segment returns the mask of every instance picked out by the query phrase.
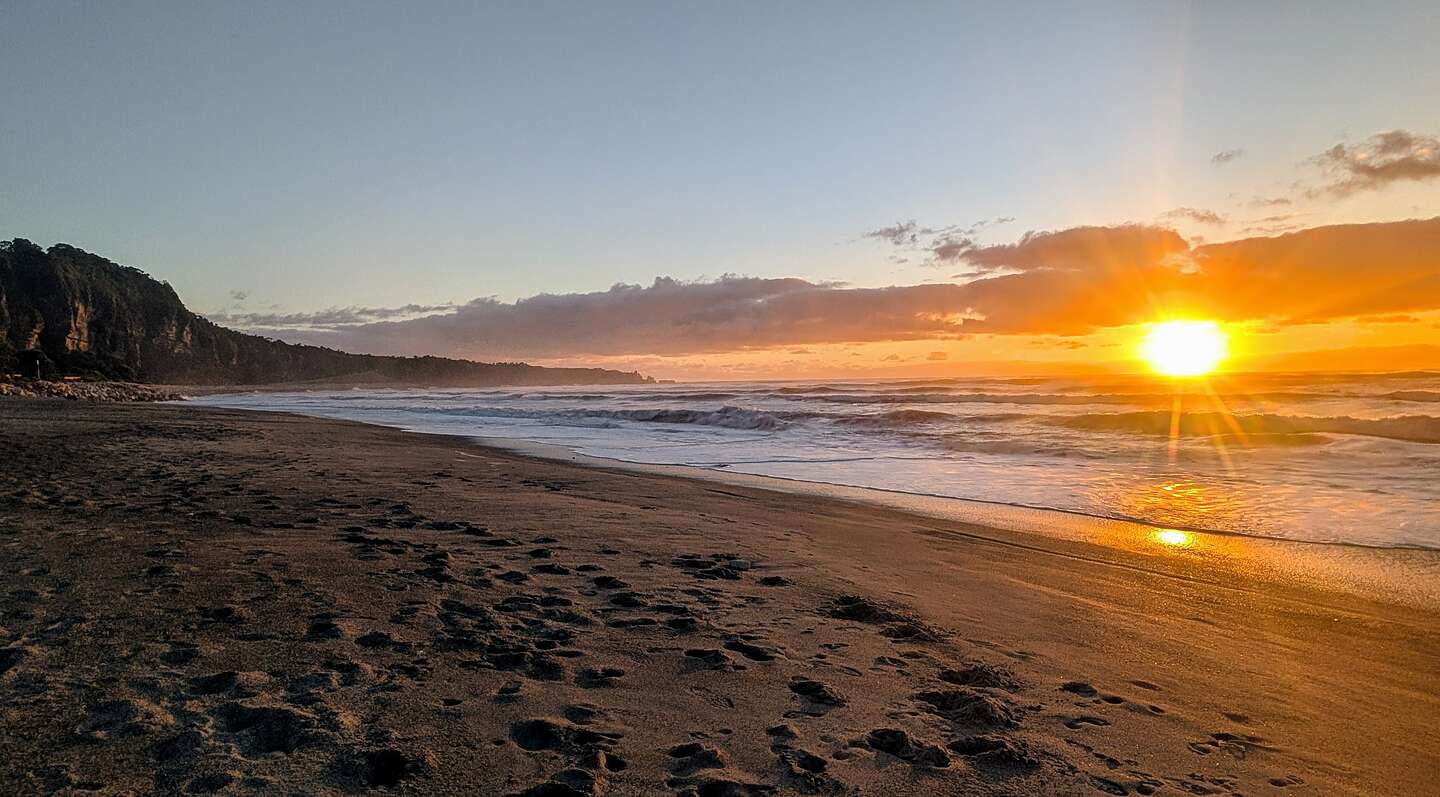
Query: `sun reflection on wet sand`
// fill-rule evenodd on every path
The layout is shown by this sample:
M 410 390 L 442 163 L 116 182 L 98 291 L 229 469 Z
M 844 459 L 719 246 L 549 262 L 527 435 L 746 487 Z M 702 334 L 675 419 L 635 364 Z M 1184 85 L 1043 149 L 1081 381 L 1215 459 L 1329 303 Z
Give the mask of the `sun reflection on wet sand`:
M 1163 529 L 1184 528 L 1224 528 L 1228 525 L 1238 525 L 1244 519 L 1237 516 L 1241 505 L 1231 501 L 1232 493 L 1228 485 L 1205 482 L 1178 474 L 1150 482 L 1116 485 L 1111 503 L 1127 516 L 1135 518 L 1151 518 L 1165 526 L 1158 526 Z
M 1190 533 L 1174 529 L 1157 529 L 1154 533 L 1153 538 L 1163 545 L 1173 547 L 1189 547 L 1194 541 L 1194 535 Z

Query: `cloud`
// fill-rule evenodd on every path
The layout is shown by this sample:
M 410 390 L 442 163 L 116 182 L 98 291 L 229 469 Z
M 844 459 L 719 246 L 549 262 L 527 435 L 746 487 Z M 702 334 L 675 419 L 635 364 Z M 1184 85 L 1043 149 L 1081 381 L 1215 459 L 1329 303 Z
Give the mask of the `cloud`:
M 242 329 L 290 328 L 295 329 L 332 329 L 380 321 L 429 315 L 455 310 L 457 305 L 447 303 L 434 305 L 411 304 L 390 308 L 361 307 L 351 306 L 304 313 L 226 313 L 212 314 L 207 317 L 216 323 Z
M 1179 234 L 1167 228 L 1133 224 L 1110 227 L 1079 227 L 1053 232 L 1028 232 L 1015 244 L 971 248 L 960 254 L 960 258 L 980 271 L 1011 270 L 1083 271 L 1098 267 L 1122 268 L 1161 261 L 1172 255 L 1186 252 L 1189 247 Z
M 1162 219 L 1182 219 L 1204 224 L 1220 226 L 1227 224 L 1227 219 L 1216 212 L 1211 210 L 1186 207 L 1179 207 L 1161 214 Z
M 949 359 L 949 353 L 942 351 L 932 351 L 927 354 L 926 359 L 928 361 L 944 361 Z
M 1440 176 L 1440 138 L 1419 135 L 1403 130 L 1394 130 L 1373 135 L 1363 143 L 1352 145 L 1338 144 L 1310 160 L 1323 170 L 1332 181 L 1320 189 L 1312 189 L 1311 195 L 1327 194 L 1341 197 L 1368 190 L 1379 190 L 1397 182 L 1430 180 Z
M 918 226 L 915 220 L 903 222 L 898 222 L 892 225 L 875 229 L 864 233 L 862 237 L 882 240 L 898 247 L 913 246 L 918 243 Z
M 1243 156 L 1245 151 L 1239 148 L 1225 150 L 1218 152 L 1211 157 L 1211 162 L 1215 165 L 1223 165 L 1231 162 Z
M 1307 214 L 1295 213 L 1287 213 L 1285 214 L 1276 214 L 1248 221 L 1240 233 L 1255 235 L 1272 235 L 1300 230 L 1304 226 L 1295 220 Z
M 975 248 L 975 242 L 968 237 L 951 234 L 939 237 L 932 242 L 929 249 L 934 262 L 938 264 L 951 263 L 964 257 L 969 252 Z
M 964 320 L 962 286 L 950 284 L 881 288 L 850 288 L 791 278 L 778 279 L 726 276 L 711 282 L 687 282 L 661 277 L 648 286 L 619 284 L 606 291 L 576 294 L 544 294 L 510 303 L 480 298 L 447 313 L 413 320 L 377 322 L 345 328 L 285 334 L 283 329 L 265 330 L 278 337 L 379 353 L 435 353 L 485 357 L 647 354 L 676 355 L 841 342 L 930 339 L 961 336 Z
M 658 277 L 650 286 L 622 285 L 591 293 L 545 294 L 508 303 L 486 297 L 427 317 L 340 324 L 350 309 L 267 318 L 302 322 L 304 327 L 251 328 L 279 337 L 358 351 L 392 354 L 438 354 L 486 359 L 659 355 L 676 356 L 837 343 L 960 339 L 976 334 L 1080 335 L 1099 329 L 1141 323 L 1165 314 L 1193 314 L 1225 320 L 1259 320 L 1283 324 L 1440 310 L 1440 218 L 1399 222 L 1319 227 L 1283 235 L 1193 246 L 1172 230 L 1150 226 L 1085 227 L 1027 234 L 1013 244 L 971 248 L 959 258 L 981 275 L 967 282 L 860 288 L 802 280 L 726 276 L 714 281 L 688 282 Z
M 1358 317 L 1356 321 L 1360 323 L 1375 324 L 1404 324 L 1419 323 L 1421 319 L 1413 315 L 1400 313 L 1402 314 L 1376 315 Z
M 235 301 L 243 301 L 248 298 L 248 292 L 240 290 L 231 290 L 227 293 L 231 299 Z
M 988 227 L 1005 224 L 1015 221 L 1015 217 L 1001 216 L 977 221 L 969 225 L 954 224 L 941 227 L 921 227 L 916 220 L 900 222 L 866 232 L 861 237 L 880 240 L 902 249 L 926 253 L 928 265 L 943 265 L 953 263 L 963 258 L 966 253 L 977 246 L 974 237 Z M 910 259 L 891 256 L 892 262 L 905 263 Z
M 1282 197 L 1257 197 L 1249 202 L 1250 206 L 1255 207 L 1270 207 L 1289 206 L 1294 203 L 1290 198 Z
M 1199 266 L 1195 292 L 1213 298 L 1217 313 L 1226 318 L 1270 318 L 1289 323 L 1312 322 L 1364 315 L 1396 314 L 1440 309 L 1440 217 L 1425 220 L 1324 226 L 1271 237 L 1251 238 L 1200 247 L 1193 254 Z

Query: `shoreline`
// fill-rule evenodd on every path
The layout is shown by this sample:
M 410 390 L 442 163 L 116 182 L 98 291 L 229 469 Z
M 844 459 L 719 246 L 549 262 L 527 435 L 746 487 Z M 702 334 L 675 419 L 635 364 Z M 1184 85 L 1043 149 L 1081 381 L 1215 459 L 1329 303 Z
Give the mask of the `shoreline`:
M 465 439 L 299 415 L 162 404 L 93 404 L 0 400 L 0 548 L 9 589 L 0 604 L 0 792 L 37 795 L 97 782 L 119 790 L 342 794 L 398 786 L 413 794 L 580 795 L 778 794 L 1315 794 L 1423 793 L 1439 760 L 1440 612 L 1282 577 L 1234 557 L 1151 554 L 1005 530 L 838 498 L 532 457 Z
M 970 503 L 963 515 L 989 525 L 1054 527 L 1057 533 L 1100 541 L 1116 535 L 1098 526 L 1133 524 L 1172 531 L 1384 549 L 1440 550 L 1426 504 L 1432 491 L 1423 478 L 1435 447 L 1377 440 L 1333 429 L 1323 453 L 1278 453 L 1262 445 L 1245 451 L 1262 468 L 1255 479 L 1238 477 L 1227 453 L 1203 447 L 1166 467 L 1161 450 L 1143 434 L 1086 433 L 1049 440 L 1041 457 L 944 453 L 954 429 L 957 410 L 900 419 L 885 413 L 835 414 L 808 406 L 792 413 L 765 400 L 714 409 L 722 394 L 609 394 L 552 402 L 568 395 L 517 391 L 493 399 L 443 392 L 421 393 L 395 398 L 383 393 L 336 393 L 195 397 L 198 404 L 290 411 L 376 423 L 428 433 L 474 435 L 493 445 L 528 446 L 548 457 L 550 444 L 609 462 L 631 461 L 637 467 L 690 466 L 689 474 L 726 481 L 762 474 L 805 492 L 868 489 L 882 503 L 952 516 L 960 513 L 937 508 L 946 498 Z M 1029 427 L 977 425 L 983 436 L 999 436 L 1030 454 Z M 1036 515 L 1038 509 L 1078 518 L 1068 523 Z M 1365 452 L 1361 460 L 1347 462 L 1352 448 Z M 913 420 L 918 425 L 913 432 L 895 425 Z M 1066 531 L 1065 525 L 1093 527 L 1093 531 Z M 872 420 L 886 433 L 871 435 Z M 589 431 L 592 424 L 617 431 Z M 729 435 L 725 426 L 749 431 Z M 934 427 L 930 416 L 947 420 Z
M 577 453 L 561 446 L 509 438 L 436 434 L 483 446 L 588 467 L 661 475 L 863 504 L 973 526 L 977 535 L 1021 535 L 1045 540 L 1080 543 L 1165 561 L 1180 556 L 1229 560 L 1230 566 L 1249 567 L 1251 574 L 1316 587 L 1325 591 L 1345 591 L 1367 599 L 1401 603 L 1412 608 L 1440 610 L 1440 549 L 1411 546 L 1385 547 L 1350 543 L 1306 541 L 1214 530 L 1163 527 L 1137 520 L 1109 518 L 1068 510 L 734 472 L 693 466 L 638 463 Z M 414 434 L 433 434 L 377 424 L 367 424 Z
M 1074 543 L 1094 549 L 1139 556 L 1150 562 L 1173 563 L 1182 557 L 1188 566 L 1243 569 L 1250 576 L 1324 592 L 1340 592 L 1371 600 L 1440 612 L 1440 549 L 1413 547 L 1386 547 L 1334 542 L 1315 542 L 1200 529 L 1169 529 L 1136 520 L 1108 518 L 1073 511 L 741 473 L 683 465 L 656 465 L 580 454 L 561 446 L 509 438 L 439 434 L 353 421 L 403 432 L 463 440 L 478 446 L 590 468 L 664 476 L 865 505 L 879 509 L 962 524 L 968 536 L 1000 542 L 1044 549 L 1047 543 Z M 1160 535 L 1178 531 L 1182 536 L 1163 542 Z M 1105 560 L 1104 555 L 1086 555 L 1093 561 Z
M 1082 543 L 1166 561 L 1179 557 L 1228 560 L 1230 566 L 1284 583 L 1308 584 L 1324 591 L 1345 591 L 1368 599 L 1399 603 L 1414 608 L 1440 610 L 1440 549 L 1415 546 L 1380 546 L 1340 542 L 1296 540 L 1245 533 L 1183 527 L 1165 527 L 1134 519 L 1110 518 L 1077 511 L 745 473 L 695 466 L 642 463 L 579 453 L 561 445 L 512 438 L 430 432 L 372 422 L 348 421 L 409 434 L 468 441 L 472 445 L 586 467 L 660 475 L 836 500 L 852 501 L 964 524 L 989 532 Z M 286 411 L 244 409 L 248 412 L 271 412 L 320 420 L 327 417 Z

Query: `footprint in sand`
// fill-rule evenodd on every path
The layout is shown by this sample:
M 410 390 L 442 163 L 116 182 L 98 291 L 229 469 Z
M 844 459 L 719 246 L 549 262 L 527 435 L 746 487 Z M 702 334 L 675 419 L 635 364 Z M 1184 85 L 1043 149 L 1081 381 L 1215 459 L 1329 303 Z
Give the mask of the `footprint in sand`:
M 434 769 L 438 761 L 434 754 L 424 750 L 412 753 L 395 748 L 381 748 L 381 749 L 353 751 L 341 757 L 336 766 L 341 781 L 369 788 L 389 788 L 399 786 L 405 780 L 423 775 Z
M 1073 730 L 1078 730 L 1088 726 L 1094 726 L 1101 727 L 1111 725 L 1110 721 L 1103 718 L 1086 715 L 1076 717 L 1063 721 L 1064 726 Z
M 778 654 L 775 650 L 738 639 L 732 639 L 723 644 L 726 649 L 739 653 L 746 658 L 758 662 L 771 662 L 775 660 Z
M 670 768 L 678 774 L 687 775 L 703 769 L 719 769 L 728 766 L 728 758 L 716 748 L 696 742 L 692 742 L 675 746 L 668 751 L 668 756 L 672 759 Z
M 846 698 L 828 686 L 818 681 L 796 676 L 789 684 L 789 689 L 802 701 L 804 713 L 814 715 L 821 715 L 833 709 L 848 704 Z
M 949 743 L 948 748 L 952 751 L 967 758 L 974 767 L 999 769 L 1008 768 L 1031 768 L 1039 766 L 1040 759 L 1024 741 L 991 734 L 981 734 L 959 738 Z
M 683 655 L 692 666 L 704 669 L 722 669 L 730 664 L 730 659 L 722 650 L 710 648 L 693 648 L 685 650 Z
M 600 668 L 587 668 L 579 672 L 576 677 L 576 683 L 583 688 L 607 688 L 615 686 L 618 680 L 625 675 L 625 670 L 612 667 L 604 667 Z
M 1015 727 L 1019 723 L 1020 709 L 1007 701 L 973 689 L 960 688 L 955 689 L 923 691 L 915 694 L 913 698 L 927 705 L 928 711 L 957 725 L 996 729 Z
M 1017 677 L 1008 669 L 982 663 L 970 663 L 955 669 L 944 669 L 939 674 L 939 679 L 953 685 L 1001 689 L 1014 692 L 1020 689 L 1022 685 Z
M 590 725 L 605 717 L 605 712 L 600 708 L 591 704 L 573 704 L 565 707 L 562 712 L 565 718 L 576 725 Z
M 640 608 L 645 607 L 648 603 L 645 596 L 639 593 L 626 591 L 617 593 L 611 596 L 609 603 L 616 606 L 624 608 Z
M 872 749 L 918 766 L 937 768 L 947 768 L 950 764 L 950 758 L 944 749 L 936 745 L 915 740 L 905 731 L 892 728 L 883 728 L 870 731 L 863 742 Z
M 303 745 L 325 734 L 319 727 L 319 723 L 315 715 L 283 706 L 260 705 L 232 702 L 224 704 L 212 711 L 224 732 L 231 734 L 247 756 L 254 757 L 277 753 L 291 753 Z

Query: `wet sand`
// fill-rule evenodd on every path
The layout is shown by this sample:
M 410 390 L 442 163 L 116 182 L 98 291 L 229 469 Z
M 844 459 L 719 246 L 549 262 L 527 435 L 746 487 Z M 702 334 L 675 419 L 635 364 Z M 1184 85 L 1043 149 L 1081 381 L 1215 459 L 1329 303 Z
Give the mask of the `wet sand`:
M 1245 556 L 1202 556 L 1047 537 L 821 496 L 540 459 L 462 441 L 335 421 L 189 407 L 1 400 L 0 417 L 0 794 L 463 794 L 467 795 L 1056 794 L 1440 794 L 1440 613 L 1425 602 L 1339 588 L 1252 565 Z M 1415 572 L 1433 572 L 1434 553 L 1404 552 Z

